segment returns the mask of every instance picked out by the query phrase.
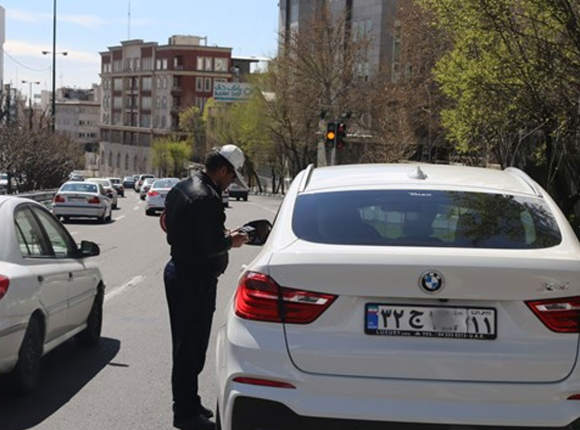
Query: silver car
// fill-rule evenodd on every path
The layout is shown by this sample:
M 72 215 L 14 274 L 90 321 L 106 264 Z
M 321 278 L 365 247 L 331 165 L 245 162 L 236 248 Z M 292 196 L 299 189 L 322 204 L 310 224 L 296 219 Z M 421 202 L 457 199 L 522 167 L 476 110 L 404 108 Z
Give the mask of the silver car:
M 157 179 L 152 185 L 147 194 L 145 199 L 146 203 L 145 211 L 146 215 L 153 215 L 157 211 L 163 211 L 165 207 L 165 200 L 168 193 L 180 180 L 176 178 L 166 178 L 162 179 Z
M 96 218 L 103 223 L 112 220 L 112 204 L 104 189 L 99 183 L 84 181 L 82 182 L 67 182 L 63 184 L 55 196 L 52 203 L 52 211 L 55 216 L 60 217 L 63 221 L 67 221 L 72 217 Z
M 146 178 L 143 182 L 140 187 L 140 192 L 139 190 L 141 200 L 145 200 L 147 193 L 151 187 L 153 183 L 158 179 L 154 178 Z

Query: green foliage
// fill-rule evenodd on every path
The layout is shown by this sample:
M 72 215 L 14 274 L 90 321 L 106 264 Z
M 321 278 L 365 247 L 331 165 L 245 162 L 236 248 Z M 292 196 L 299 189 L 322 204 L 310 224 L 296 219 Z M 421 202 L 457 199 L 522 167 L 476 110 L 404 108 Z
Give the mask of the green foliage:
M 162 139 L 157 139 L 153 142 L 152 149 L 152 165 L 160 171 L 160 176 L 171 177 L 181 177 L 185 175 L 186 171 L 186 165 L 190 158 L 192 150 L 190 145 L 186 142 L 177 141 L 171 138 L 166 138 Z

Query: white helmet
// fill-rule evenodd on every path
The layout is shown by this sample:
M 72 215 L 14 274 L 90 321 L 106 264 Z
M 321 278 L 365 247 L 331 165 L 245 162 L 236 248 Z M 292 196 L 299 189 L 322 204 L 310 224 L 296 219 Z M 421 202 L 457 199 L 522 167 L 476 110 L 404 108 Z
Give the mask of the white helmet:
M 237 146 L 232 144 L 222 146 L 219 150 L 218 153 L 223 157 L 231 164 L 235 171 L 237 177 L 237 181 L 242 187 L 248 188 L 248 187 L 240 171 L 242 169 L 245 159 L 245 157 L 241 149 Z

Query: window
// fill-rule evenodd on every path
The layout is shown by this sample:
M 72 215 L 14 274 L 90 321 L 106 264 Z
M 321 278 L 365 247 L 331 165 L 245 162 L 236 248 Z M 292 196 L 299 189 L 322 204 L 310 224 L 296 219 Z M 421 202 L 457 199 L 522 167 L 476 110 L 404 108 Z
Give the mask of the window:
M 214 61 L 214 70 L 217 72 L 227 72 L 228 66 L 228 59 L 226 58 L 215 58 Z
M 133 170 L 139 170 L 138 167 L 138 159 L 137 155 L 134 156 L 133 165 Z
M 208 71 L 213 71 L 213 58 L 209 57 L 206 57 L 205 60 L 205 70 Z
M 168 82 L 167 77 L 163 77 L 162 82 L 163 89 L 167 89 Z
M 76 245 L 70 236 L 50 214 L 39 208 L 32 207 L 31 209 L 38 218 L 48 237 L 49 242 L 52 247 L 53 255 L 58 258 L 66 258 L 72 256 L 77 249 Z
M 156 115 L 154 118 L 153 122 L 153 126 L 154 128 L 158 128 L 159 126 L 159 115 Z
M 112 150 L 109 154 L 108 160 L 108 164 L 111 168 L 113 165 L 113 157 Z
M 123 89 L 123 79 L 121 78 L 114 78 L 113 83 L 113 89 L 119 91 Z
M 122 97 L 114 97 L 113 100 L 113 108 L 118 109 L 122 109 L 123 105 L 122 106 L 123 101 Z
M 299 238 L 312 242 L 354 245 L 444 247 L 514 249 L 534 249 L 551 247 L 561 243 L 561 234 L 547 205 L 542 199 L 485 193 L 423 190 L 399 190 L 379 191 L 369 190 L 311 194 L 300 196 L 297 200 L 293 218 L 293 230 Z
M 139 71 L 139 66 L 140 62 L 139 58 L 135 58 L 134 60 L 133 58 L 133 70 L 138 71 Z
M 158 96 L 156 97 L 155 108 L 158 109 L 161 107 L 160 96 Z
M 161 117 L 161 129 L 166 129 L 167 127 L 167 122 L 166 117 L 167 116 L 163 115 Z
M 162 70 L 167 70 L 168 66 L 168 60 L 166 59 L 162 59 Z
M 116 164 L 117 168 L 120 168 L 121 166 L 121 154 L 119 153 L 118 152 L 117 157 Z
M 125 155 L 125 159 L 124 166 L 125 170 L 128 170 L 129 168 L 129 155 L 127 154 Z
M 142 97 L 142 103 L 141 108 L 143 109 L 150 110 L 152 107 L 152 102 L 151 97 L 147 96 L 148 97 Z
M 152 78 L 150 77 L 144 77 L 142 83 L 142 89 L 148 91 L 152 89 Z
M 204 69 L 205 62 L 204 57 L 197 57 L 197 62 L 196 69 L 199 71 L 203 71 Z
M 203 90 L 204 80 L 205 79 L 201 77 L 197 77 L 196 80 L 196 91 L 198 92 L 202 92 Z
M 157 77 L 156 82 L 156 87 L 157 89 L 161 89 L 161 78 L 159 77 Z
M 25 257 L 44 257 L 51 256 L 51 252 L 41 229 L 28 206 L 23 208 L 18 208 L 15 214 L 15 226 L 20 250 Z
M 162 102 L 162 109 L 166 109 L 167 107 L 167 98 L 164 96 L 163 95 Z
M 156 70 L 161 70 L 161 61 L 162 60 L 158 59 L 156 61 Z
M 150 56 L 149 58 L 143 58 L 142 61 L 142 70 L 148 71 L 152 70 L 153 66 L 153 60 Z
M 212 90 L 212 79 L 210 78 L 205 78 L 205 92 L 211 92 Z

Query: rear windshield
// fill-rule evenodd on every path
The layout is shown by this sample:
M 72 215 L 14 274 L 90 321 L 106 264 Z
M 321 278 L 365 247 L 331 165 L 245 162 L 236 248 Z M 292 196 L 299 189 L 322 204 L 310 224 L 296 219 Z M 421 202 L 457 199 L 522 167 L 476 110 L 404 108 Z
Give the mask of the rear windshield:
M 66 183 L 62 186 L 60 191 L 71 191 L 82 192 L 97 193 L 98 191 L 97 187 L 95 184 L 87 183 Z
M 299 196 L 296 203 L 293 219 L 293 230 L 299 238 L 313 242 L 333 244 L 396 246 L 447 247 L 521 249 L 531 249 L 551 247 L 561 243 L 561 235 L 556 222 L 547 205 L 542 199 L 497 194 L 443 191 L 399 190 L 372 190 L 308 194 Z
M 171 188 L 179 182 L 178 180 L 158 180 L 153 183 L 152 188 Z
M 113 184 L 120 184 L 121 182 L 121 180 L 119 179 L 109 179 L 109 181 Z

